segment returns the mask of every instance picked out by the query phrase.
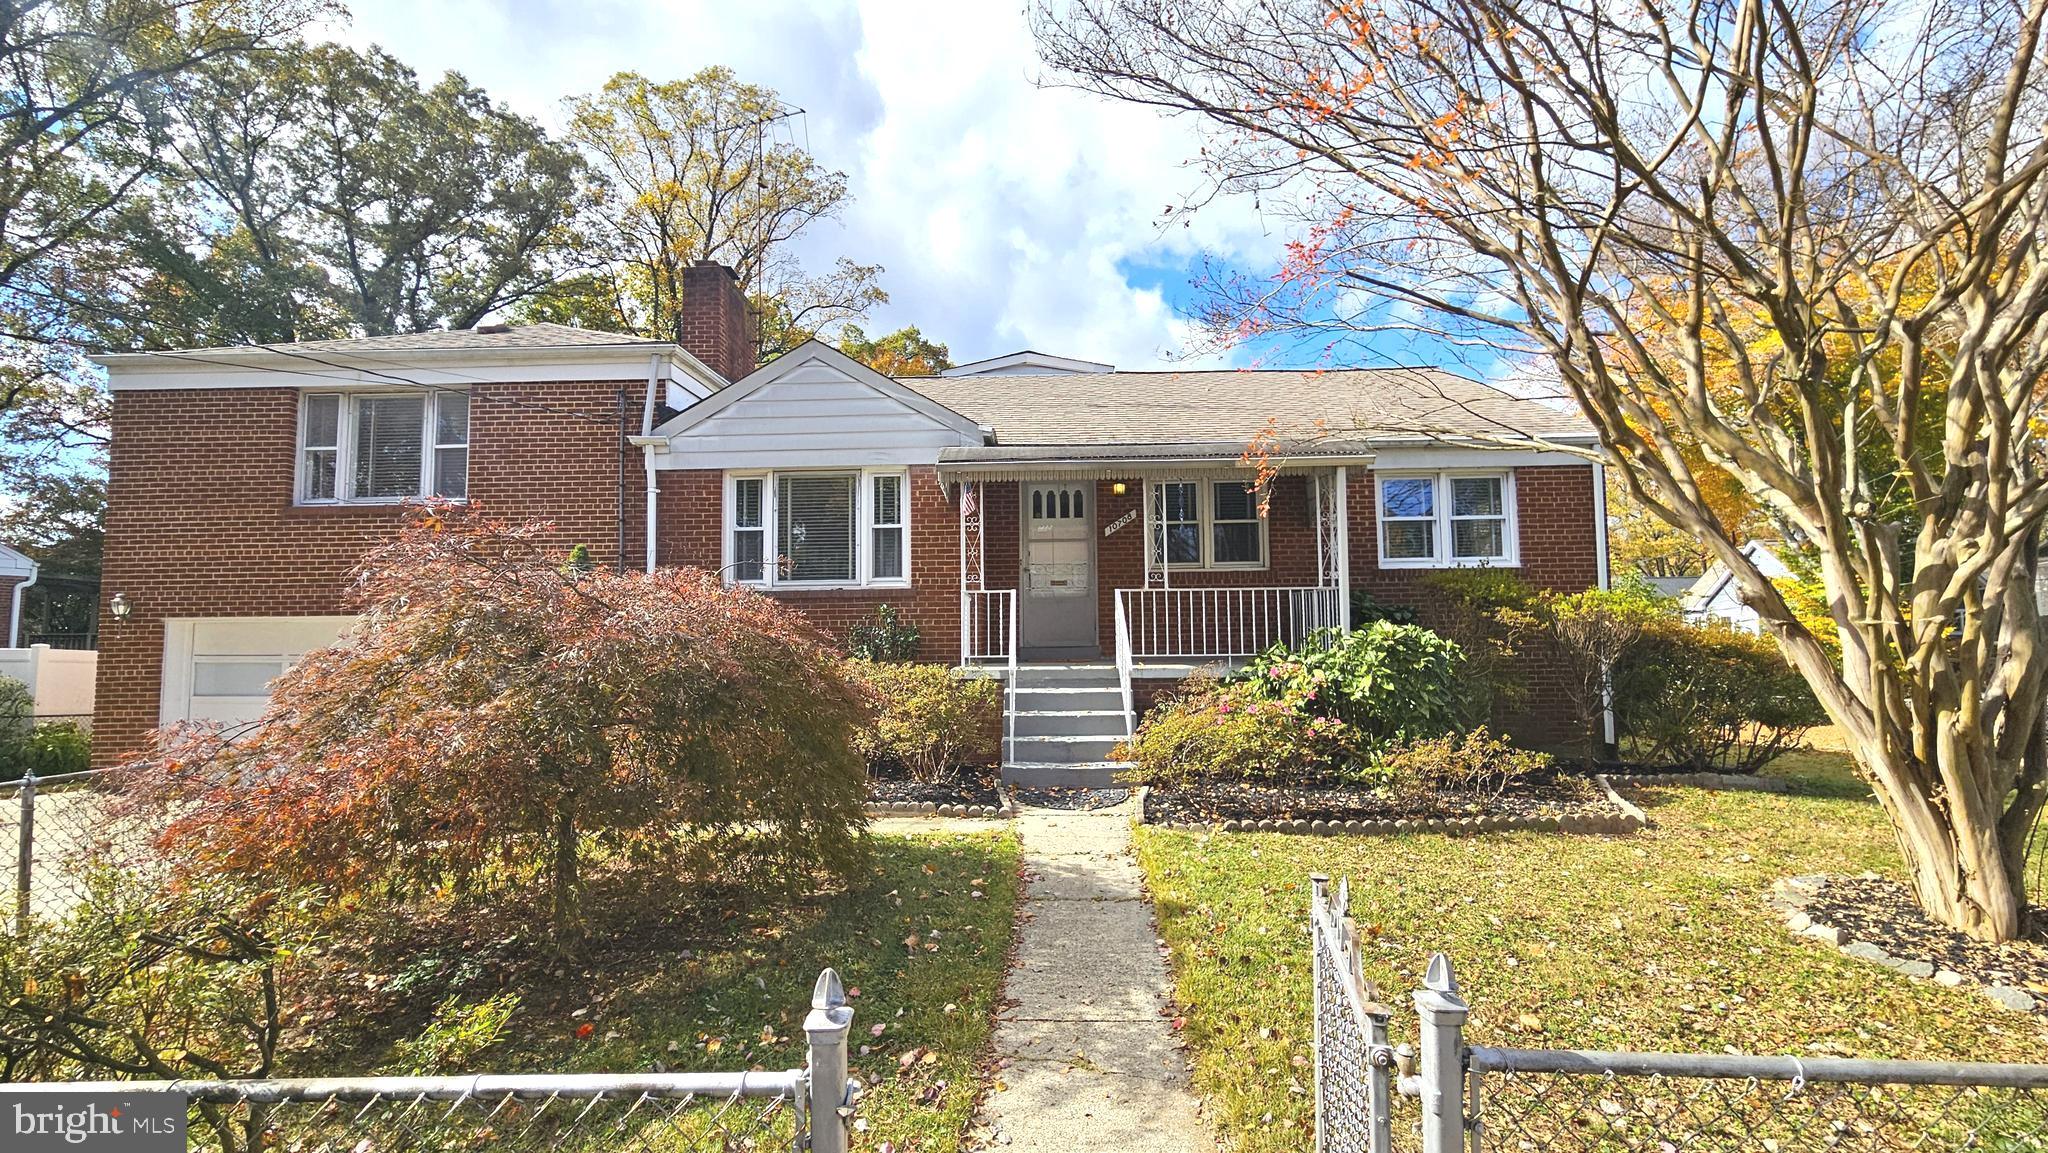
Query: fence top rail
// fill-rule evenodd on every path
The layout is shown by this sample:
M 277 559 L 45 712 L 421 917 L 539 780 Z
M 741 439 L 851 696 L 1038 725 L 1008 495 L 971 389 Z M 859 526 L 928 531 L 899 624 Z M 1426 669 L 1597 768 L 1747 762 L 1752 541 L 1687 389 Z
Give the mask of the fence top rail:
M 90 769 L 67 773 L 46 775 L 31 775 L 34 783 L 39 790 L 49 787 L 84 782 L 100 778 L 110 772 L 106 769 Z M 29 780 L 30 776 L 24 777 L 0 783 L 0 793 L 18 789 Z
M 1466 1050 L 1470 1069 L 1483 1072 L 1563 1074 L 1640 1077 L 1746 1079 L 1804 1084 L 1817 1082 L 1898 1085 L 1974 1086 L 2005 1088 L 2048 1088 L 2048 1065 L 1860 1059 L 1843 1058 L 1497 1048 L 1473 1045 Z
M 645 1073 L 641 1074 L 561 1074 L 229 1080 L 50 1082 L 9 1083 L 0 1087 L 9 1092 L 54 1093 L 112 1093 L 175 1092 L 196 1100 L 212 1102 L 366 1101 L 387 1098 L 457 1101 L 472 1099 L 625 1096 L 665 1098 L 700 1097 L 801 1098 L 807 1089 L 804 1070 L 786 1071 Z

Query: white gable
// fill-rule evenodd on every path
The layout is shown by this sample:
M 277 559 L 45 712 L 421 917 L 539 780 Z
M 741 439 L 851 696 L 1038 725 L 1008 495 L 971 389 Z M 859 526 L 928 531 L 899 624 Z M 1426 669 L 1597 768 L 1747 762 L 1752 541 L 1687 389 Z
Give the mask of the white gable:
M 949 377 L 1074 374 L 1079 373 L 1105 373 L 1114 371 L 1114 365 L 1046 354 L 1030 350 L 1022 351 L 960 365 L 942 371 L 939 375 Z
M 941 448 L 983 444 L 985 434 L 972 421 L 814 341 L 793 351 L 746 378 L 692 406 L 655 431 L 669 440 L 668 450 L 656 454 L 656 468 L 745 468 L 936 464 Z

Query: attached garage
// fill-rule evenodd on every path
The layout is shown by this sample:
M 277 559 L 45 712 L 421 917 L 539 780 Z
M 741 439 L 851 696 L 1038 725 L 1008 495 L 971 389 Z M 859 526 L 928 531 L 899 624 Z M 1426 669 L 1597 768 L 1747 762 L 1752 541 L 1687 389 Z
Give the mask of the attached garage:
M 178 721 L 205 720 L 235 723 L 259 719 L 268 703 L 270 683 L 309 651 L 331 645 L 358 619 L 352 616 L 303 616 L 289 617 L 175 618 L 166 620 L 160 723 L 167 725 Z

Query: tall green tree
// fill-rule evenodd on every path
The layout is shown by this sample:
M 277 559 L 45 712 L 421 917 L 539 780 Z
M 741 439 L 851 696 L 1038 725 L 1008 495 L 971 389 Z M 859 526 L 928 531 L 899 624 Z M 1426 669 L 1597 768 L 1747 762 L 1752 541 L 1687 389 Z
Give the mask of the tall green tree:
M 385 52 L 323 44 L 223 62 L 180 78 L 163 176 L 149 196 L 132 200 L 102 243 L 77 262 L 70 285 L 88 327 L 107 345 L 156 347 L 300 340 L 350 333 L 376 334 L 469 326 L 552 283 L 567 260 L 580 159 L 529 119 L 513 114 L 453 72 L 430 86 Z
M 153 172 L 167 136 L 168 84 L 200 67 L 246 56 L 278 42 L 333 5 L 313 0 L 27 0 L 0 5 L 0 286 L 12 286 L 22 274 L 100 224 Z
M 839 330 L 838 343 L 840 350 L 848 356 L 887 376 L 931 376 L 953 366 L 947 346 L 928 340 L 916 326 L 907 326 L 888 334 L 869 339 L 860 327 L 850 323 Z
M 877 284 L 881 268 L 842 258 L 828 271 L 812 273 L 795 257 L 790 243 L 820 220 L 838 217 L 848 200 L 847 175 L 827 169 L 779 127 L 793 114 L 771 89 L 739 81 L 730 69 L 711 66 L 684 80 L 660 83 L 632 71 L 616 74 L 599 92 L 569 100 L 570 137 L 585 153 L 593 179 L 582 235 L 599 271 L 529 305 L 525 315 L 548 316 L 670 339 L 679 339 L 683 272 L 696 261 L 711 260 L 733 268 L 759 311 L 763 360 L 861 315 L 887 298 Z

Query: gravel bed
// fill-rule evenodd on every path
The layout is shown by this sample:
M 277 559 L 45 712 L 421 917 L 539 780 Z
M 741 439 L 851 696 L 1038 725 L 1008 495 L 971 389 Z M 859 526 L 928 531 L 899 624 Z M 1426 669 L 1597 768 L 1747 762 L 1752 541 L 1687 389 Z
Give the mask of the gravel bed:
M 932 784 L 918 782 L 906 775 L 870 776 L 868 788 L 868 801 L 871 805 L 928 804 L 982 808 L 1001 808 L 1004 804 L 999 773 L 990 771 L 983 773 L 963 772 L 948 781 Z
M 1128 788 L 1020 788 L 1014 791 L 1017 802 L 1021 807 L 1070 810 L 1089 810 L 1113 807 L 1122 803 L 1131 795 Z
M 1148 795 L 1146 820 L 1163 824 L 1220 824 L 1227 821 L 1251 822 L 1305 820 L 1331 822 L 1413 820 L 1448 820 L 1472 817 L 1502 817 L 1519 820 L 1612 815 L 1615 809 L 1599 788 L 1590 781 L 1568 777 L 1490 797 L 1454 798 L 1399 798 L 1361 788 L 1276 785 L 1226 781 L 1200 782 L 1184 788 L 1152 788 Z
M 2028 939 L 1998 944 L 1979 942 L 1929 919 L 1920 911 L 1906 884 L 1886 878 L 1830 876 L 1820 879 L 1797 905 L 1808 922 L 1835 930 L 1836 943 L 1847 948 L 1859 942 L 1888 954 L 1895 969 L 1912 962 L 1915 976 L 1923 966 L 1955 976 L 1942 979 L 1944 984 L 1968 983 L 2027 992 L 2038 1002 L 2048 996 L 2048 909 L 2033 907 L 2033 933 Z

